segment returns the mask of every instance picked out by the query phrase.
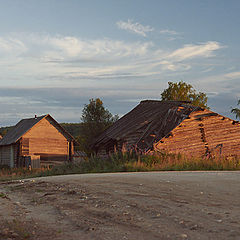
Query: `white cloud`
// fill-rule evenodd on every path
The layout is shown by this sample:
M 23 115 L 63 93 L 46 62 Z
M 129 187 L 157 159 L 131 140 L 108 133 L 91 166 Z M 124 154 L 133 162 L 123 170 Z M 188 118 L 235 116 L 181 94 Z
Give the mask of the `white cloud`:
M 60 58 L 60 60 L 65 59 L 76 58 L 85 60 L 90 59 L 99 59 L 103 62 L 105 57 L 118 58 L 132 56 L 140 56 L 145 54 L 152 45 L 152 42 L 140 43 L 142 42 L 127 43 L 123 41 L 107 39 L 91 40 L 83 40 L 83 39 L 71 36 L 51 36 L 31 35 L 31 44 L 40 47 L 42 54 L 46 54 L 51 60 L 51 56 L 53 56 L 53 59 Z
M 160 30 L 159 33 L 165 37 L 168 41 L 173 41 L 178 39 L 182 39 L 183 37 L 182 38 L 181 33 L 177 32 L 176 31 L 167 29 L 162 29 L 164 30 Z
M 181 61 L 198 57 L 208 57 L 213 56 L 213 52 L 223 47 L 217 42 L 211 41 L 208 42 L 199 44 L 188 44 L 183 46 L 185 47 L 175 50 L 171 55 L 170 53 L 169 58 L 175 59 L 179 61 Z
M 220 42 L 208 42 L 200 44 L 185 45 L 177 49 L 168 50 L 163 49 L 149 41 L 143 41 L 131 42 L 108 39 L 87 40 L 74 36 L 68 36 L 41 34 L 29 34 L 25 33 L 7 37 L 3 37 L 0 39 L 4 49 L 15 52 L 15 58 L 9 58 L 8 54 L 0 55 L 0 70 L 2 74 L 0 77 L 0 82 L 2 86 L 9 86 L 13 84 L 26 86 L 30 84 L 33 86 L 40 86 L 44 85 L 51 86 L 67 86 L 71 80 L 71 85 L 90 87 L 102 84 L 102 81 L 108 81 L 119 82 L 137 79 L 155 79 L 160 76 L 170 76 L 168 74 L 179 74 L 189 72 L 196 61 L 213 55 L 213 52 L 221 48 Z M 18 48 L 23 50 L 14 51 Z M 5 81 L 6 77 L 10 81 Z
M 240 78 L 240 72 L 232 72 L 225 74 L 226 79 L 227 78 L 234 79 Z
M 182 47 L 167 53 L 160 60 L 158 64 L 162 65 L 164 70 L 169 70 L 175 72 L 187 71 L 191 69 L 194 64 L 193 60 L 197 61 L 200 58 L 207 58 L 211 56 L 213 56 L 213 52 L 221 48 L 222 48 L 221 44 L 217 42 L 207 42 L 205 43 L 197 44 L 185 45 Z M 191 59 L 192 61 L 190 62 L 187 60 Z M 204 70 L 201 71 L 204 72 Z
M 126 22 L 122 21 L 118 21 L 117 24 L 117 26 L 121 29 L 129 31 L 145 37 L 148 35 L 146 33 L 154 31 L 154 28 L 153 28 L 149 26 L 145 26 L 141 24 L 136 22 L 135 24 L 132 20 L 127 19 L 129 20 Z
M 84 45 L 82 41 L 81 41 L 75 37 L 56 37 L 50 38 L 49 36 L 47 44 L 50 44 L 60 50 L 64 51 L 65 54 L 70 57 L 75 57 L 84 52 Z
M 25 52 L 27 49 L 24 43 L 20 40 L 14 38 L 8 37 L 6 38 L 0 37 L 0 53 L 13 54 L 17 54 Z
M 162 64 L 164 69 L 172 71 L 185 71 L 190 69 L 192 67 L 188 64 L 177 63 L 173 61 L 174 62 L 163 60 L 165 61 L 161 61 L 160 64 Z

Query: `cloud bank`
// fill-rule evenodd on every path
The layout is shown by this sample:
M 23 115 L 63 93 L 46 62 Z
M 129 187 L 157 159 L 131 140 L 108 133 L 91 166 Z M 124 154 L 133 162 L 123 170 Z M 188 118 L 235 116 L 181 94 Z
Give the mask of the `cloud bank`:
M 211 41 L 203 43 L 185 45 L 176 49 L 162 49 L 151 41 L 143 41 L 130 42 L 108 39 L 88 40 L 73 36 L 26 34 L 2 37 L 0 39 L 0 52 L 5 54 L 0 54 L 0 71 L 9 79 L 19 79 L 19 86 L 29 85 L 29 78 L 34 86 L 41 86 L 47 84 L 53 86 L 60 84 L 69 84 L 65 81 L 72 81 L 72 84 L 78 85 L 91 86 L 91 81 L 105 79 L 148 78 L 153 78 L 163 74 L 170 74 L 177 71 L 184 72 L 189 72 L 194 65 L 194 63 L 200 59 L 207 59 L 214 56 L 216 51 L 223 47 L 220 43 Z M 5 83 L 0 76 L 0 81 L 4 87 L 9 83 Z M 14 83 L 18 86 L 18 81 Z M 85 82 L 88 78 L 89 82 Z
M 116 40 L 106 38 L 100 39 L 85 39 L 75 36 L 68 36 L 30 33 L 16 33 L 6 36 L 0 36 L 0 69 L 1 73 L 0 80 L 1 85 L 0 94 L 0 105 L 2 112 L 0 119 L 1 125 L 14 124 L 16 120 L 25 117 L 30 117 L 36 114 L 50 113 L 60 121 L 67 121 L 71 122 L 78 121 L 80 117 L 82 106 L 87 103 L 89 98 L 101 97 L 113 113 L 122 115 L 135 106 L 140 99 L 160 99 L 160 93 L 166 86 L 166 81 L 182 80 L 186 81 L 198 71 L 209 75 L 214 67 L 215 55 L 223 47 L 221 43 L 210 41 L 193 44 L 187 44 L 169 49 L 164 49 L 150 41 L 138 41 L 132 42 Z M 222 73 L 221 78 L 213 76 L 213 83 L 218 79 L 225 80 L 236 80 L 239 75 L 239 71 Z M 219 84 L 219 91 L 215 89 L 218 97 L 226 90 L 227 84 Z M 201 82 L 208 81 L 203 77 L 195 81 L 199 87 Z M 203 84 L 202 92 L 208 90 Z M 208 86 L 210 91 L 214 91 L 214 87 Z

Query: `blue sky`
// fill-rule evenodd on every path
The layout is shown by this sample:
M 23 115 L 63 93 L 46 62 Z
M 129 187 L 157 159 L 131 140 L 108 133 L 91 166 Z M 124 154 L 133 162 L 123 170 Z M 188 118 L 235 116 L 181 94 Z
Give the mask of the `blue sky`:
M 217 0 L 200 1 L 174 0 L 163 1 L 159 0 L 100 0 L 91 1 L 69 0 L 44 0 L 38 1 L 0 0 L 0 105 L 1 109 L 0 126 L 15 124 L 19 119 L 49 113 L 60 122 L 79 122 L 83 106 L 88 103 L 88 99 L 99 97 L 103 100 L 105 106 L 113 113 L 122 116 L 144 99 L 160 99 L 160 93 L 168 86 L 167 81 L 176 82 L 182 80 L 193 85 L 195 89 L 206 93 L 209 98 L 209 104 L 212 110 L 224 115 L 234 118 L 230 113 L 231 107 L 236 107 L 237 101 L 240 97 L 240 48 L 239 44 L 240 34 L 239 28 L 240 24 L 240 1 L 236 0 L 225 1 Z

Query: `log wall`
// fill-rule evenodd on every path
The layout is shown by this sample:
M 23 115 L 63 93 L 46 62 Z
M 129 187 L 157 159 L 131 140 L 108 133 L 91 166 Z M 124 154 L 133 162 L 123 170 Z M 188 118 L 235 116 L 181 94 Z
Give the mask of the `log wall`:
M 69 152 L 67 139 L 51 124 L 47 121 L 49 120 L 43 119 L 22 137 L 21 144 L 21 155 L 40 155 L 42 160 L 54 160 L 67 161 L 68 159 Z
M 215 115 L 211 115 L 212 111 L 204 110 L 204 112 L 194 112 L 178 126 L 173 130 L 171 132 L 170 136 L 164 138 L 160 141 L 154 145 L 154 149 L 158 151 L 167 151 L 177 153 L 182 153 L 186 155 L 198 156 L 202 156 L 210 154 L 220 154 L 224 156 L 240 156 L 240 124 L 230 119 L 217 114 Z

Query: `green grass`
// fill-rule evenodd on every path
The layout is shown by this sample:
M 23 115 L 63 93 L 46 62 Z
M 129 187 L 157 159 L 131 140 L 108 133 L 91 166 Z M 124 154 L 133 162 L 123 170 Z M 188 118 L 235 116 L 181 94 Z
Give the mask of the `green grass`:
M 7 195 L 1 192 L 0 193 L 0 198 L 7 198 Z
M 72 174 L 94 173 L 115 172 L 126 172 L 149 171 L 184 171 L 207 170 L 240 170 L 240 160 L 235 157 L 221 157 L 201 158 L 187 157 L 183 155 L 167 153 L 144 154 L 140 155 L 134 152 L 118 152 L 111 155 L 106 159 L 102 159 L 96 156 L 93 156 L 79 164 L 68 164 L 56 166 L 50 169 L 36 169 L 30 170 L 22 168 L 18 168 L 14 169 L 4 168 L 0 170 L 0 181 L 19 179 L 25 178 L 57 175 Z

